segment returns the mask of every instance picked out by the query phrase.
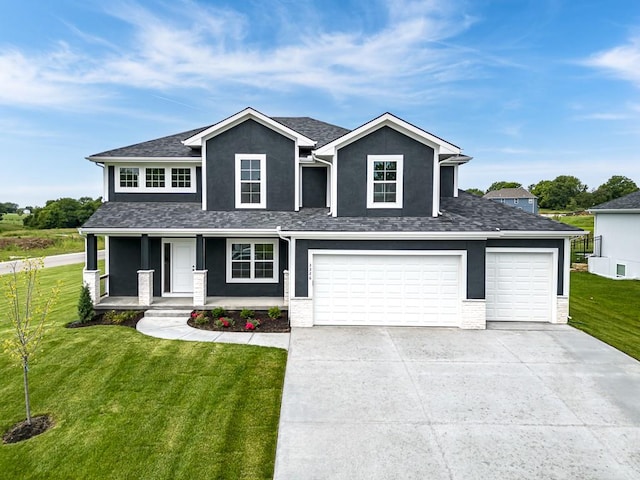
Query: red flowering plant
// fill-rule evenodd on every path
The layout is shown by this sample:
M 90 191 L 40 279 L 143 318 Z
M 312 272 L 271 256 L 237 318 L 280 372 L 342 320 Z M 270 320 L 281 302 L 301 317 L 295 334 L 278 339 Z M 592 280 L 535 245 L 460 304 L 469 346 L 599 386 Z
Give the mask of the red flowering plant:
M 222 328 L 228 328 L 234 325 L 234 321 L 232 318 L 226 317 L 220 317 L 214 322 L 217 327 Z
M 251 319 L 247 319 L 245 326 L 246 331 L 247 330 L 251 330 L 252 331 L 256 329 L 261 323 L 260 319 L 256 319 L 250 318 Z

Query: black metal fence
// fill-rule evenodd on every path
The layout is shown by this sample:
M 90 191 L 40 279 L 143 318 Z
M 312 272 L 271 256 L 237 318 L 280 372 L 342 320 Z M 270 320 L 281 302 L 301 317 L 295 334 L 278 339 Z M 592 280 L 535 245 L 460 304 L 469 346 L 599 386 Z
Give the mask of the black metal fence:
M 589 256 L 601 256 L 601 250 L 602 236 L 594 236 L 592 232 L 587 235 L 575 238 L 571 240 L 571 263 L 586 263 L 586 258 Z

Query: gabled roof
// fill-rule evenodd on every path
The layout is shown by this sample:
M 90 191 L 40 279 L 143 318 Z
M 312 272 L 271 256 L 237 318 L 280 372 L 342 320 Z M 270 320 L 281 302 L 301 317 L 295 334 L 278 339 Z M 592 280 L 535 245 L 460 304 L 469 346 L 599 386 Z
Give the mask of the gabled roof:
M 446 154 L 455 155 L 461 153 L 461 149 L 455 145 L 448 142 L 387 112 L 376 118 L 334 140 L 316 150 L 316 155 L 321 156 L 334 156 L 337 150 L 356 141 L 374 131 L 384 127 L 390 127 L 408 136 L 421 143 L 428 145 L 432 147 L 436 146 L 440 146 L 440 154 Z
M 102 205 L 82 227 L 82 231 L 116 230 L 120 229 L 158 231 L 173 230 L 184 231 L 247 230 L 268 230 L 275 235 L 277 227 L 290 232 L 350 232 L 366 234 L 374 237 L 378 234 L 455 234 L 475 234 L 496 237 L 507 235 L 511 232 L 521 235 L 528 233 L 568 236 L 582 234 L 581 229 L 522 211 L 460 191 L 457 198 L 443 198 L 441 205 L 442 216 L 436 217 L 330 217 L 326 208 L 304 208 L 297 212 L 287 211 L 257 211 L 253 210 L 211 211 L 203 210 L 201 203 L 157 202 L 108 202 Z
M 516 188 L 505 188 L 498 190 L 488 192 L 482 197 L 488 199 L 501 198 L 510 199 L 533 198 L 537 198 L 537 197 L 522 187 Z
M 590 208 L 589 210 L 598 212 L 601 211 L 611 211 L 636 210 L 640 210 L 640 189 L 627 195 L 601 204 Z
M 111 150 L 92 155 L 87 159 L 98 162 L 120 158 L 191 158 L 198 159 L 202 156 L 200 149 L 187 146 L 184 142 L 199 135 L 215 126 L 210 125 L 195 129 L 124 147 Z M 323 145 L 349 132 L 347 129 L 308 117 L 272 117 L 272 121 L 284 128 L 294 131 L 299 135 L 308 139 L 315 145 Z
M 228 130 L 249 119 L 253 120 L 274 130 L 289 138 L 297 140 L 299 146 L 308 147 L 315 147 L 316 141 L 261 113 L 249 107 L 219 122 L 183 141 L 183 144 L 190 147 L 200 147 L 204 141 Z

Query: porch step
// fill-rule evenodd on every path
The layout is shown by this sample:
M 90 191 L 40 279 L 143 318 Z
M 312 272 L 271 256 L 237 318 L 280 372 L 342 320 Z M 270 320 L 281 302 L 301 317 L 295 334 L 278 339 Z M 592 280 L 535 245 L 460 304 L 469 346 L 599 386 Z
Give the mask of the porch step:
M 188 318 L 192 310 L 192 309 L 187 310 L 185 309 L 150 309 L 145 311 L 145 318 L 171 317 Z

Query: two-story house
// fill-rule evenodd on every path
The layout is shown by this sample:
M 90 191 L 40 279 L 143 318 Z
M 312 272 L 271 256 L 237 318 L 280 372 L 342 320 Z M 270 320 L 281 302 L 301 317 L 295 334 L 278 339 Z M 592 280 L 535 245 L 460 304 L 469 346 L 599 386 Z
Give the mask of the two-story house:
M 87 237 L 85 280 L 96 302 L 100 301 L 96 235 L 106 236 L 108 294 L 146 307 L 165 297 L 186 297 L 193 308 L 206 308 L 213 299 L 224 297 L 284 297 L 292 326 L 333 325 L 401 325 L 485 328 L 487 320 L 567 322 L 569 281 L 569 239 L 582 231 L 459 191 L 459 171 L 470 159 L 460 148 L 387 112 L 352 131 L 306 117 L 272 118 L 248 108 L 214 125 L 90 156 L 89 160 L 103 166 L 105 202 L 80 230 Z

